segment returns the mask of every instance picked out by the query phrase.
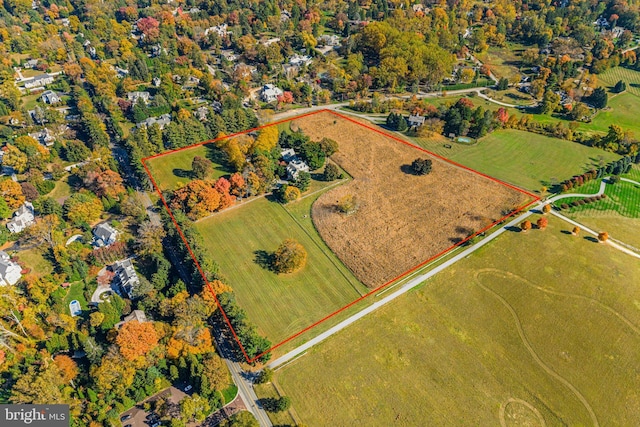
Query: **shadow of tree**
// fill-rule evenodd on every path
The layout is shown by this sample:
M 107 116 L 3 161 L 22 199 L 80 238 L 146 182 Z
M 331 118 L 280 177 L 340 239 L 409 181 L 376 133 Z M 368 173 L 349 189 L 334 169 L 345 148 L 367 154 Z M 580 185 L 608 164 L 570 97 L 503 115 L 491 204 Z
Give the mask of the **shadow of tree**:
M 592 236 L 585 236 L 584 239 L 590 241 L 590 242 L 599 243 L 598 239 Z
M 195 178 L 193 173 L 191 170 L 187 170 L 179 168 L 174 168 L 173 170 L 173 174 L 178 177 L 183 178 L 188 178 L 190 179 Z
M 254 253 L 254 262 L 264 269 L 271 271 L 273 270 L 273 264 L 274 258 L 273 253 L 268 252 L 263 250 L 255 250 Z
M 405 164 L 400 167 L 400 170 L 404 173 L 410 175 L 419 176 L 415 172 L 410 164 Z
M 518 232 L 518 233 L 522 231 L 519 227 L 513 226 L 509 226 L 505 228 L 507 229 L 506 230 L 513 232 Z

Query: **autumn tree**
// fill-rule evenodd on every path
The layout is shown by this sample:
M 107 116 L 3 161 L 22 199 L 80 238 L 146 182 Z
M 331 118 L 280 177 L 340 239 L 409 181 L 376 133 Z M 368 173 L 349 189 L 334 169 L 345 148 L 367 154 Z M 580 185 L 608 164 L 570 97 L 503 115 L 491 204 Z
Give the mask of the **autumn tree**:
M 608 240 L 609 236 L 607 232 L 600 232 L 598 235 L 598 240 L 601 242 L 605 242 Z
M 76 224 L 85 223 L 91 223 L 98 220 L 103 210 L 103 205 L 97 197 L 91 193 L 87 192 L 79 192 L 71 195 L 64 203 L 63 208 L 67 219 Z
M 28 160 L 27 155 L 14 146 L 10 144 L 6 144 L 4 148 L 5 152 L 3 156 L 2 161 L 3 166 L 9 167 L 13 168 L 15 172 L 19 173 L 23 173 L 27 168 Z
M 142 223 L 138 229 L 135 245 L 139 254 L 146 255 L 150 255 L 156 253 L 162 253 L 163 249 L 163 240 L 166 235 L 164 228 L 160 225 L 154 224 L 147 220 L 146 222 Z
M 196 220 L 214 212 L 219 209 L 221 200 L 221 195 L 214 187 L 214 182 L 207 180 L 194 180 L 185 186 L 175 191 L 171 200 L 171 209 L 181 209 L 191 220 Z
M 291 273 L 301 268 L 305 265 L 307 258 L 307 253 L 303 246 L 300 243 L 293 239 L 288 239 L 283 241 L 273 255 L 273 268 L 276 273 Z
M 210 404 L 208 400 L 197 394 L 192 395 L 194 396 L 187 396 L 180 401 L 180 414 L 188 421 L 194 421 L 203 422 L 211 410 Z
M 281 199 L 283 203 L 288 203 L 297 200 L 301 197 L 301 192 L 299 188 L 295 186 L 289 185 L 284 185 L 281 189 Z
M 194 156 L 192 163 L 192 167 L 193 175 L 198 179 L 202 180 L 207 178 L 213 171 L 213 163 L 209 160 L 203 157 L 199 156 Z
M 342 197 L 337 203 L 336 207 L 339 212 L 348 215 L 356 212 L 359 206 L 359 202 L 355 196 L 349 194 Z
M 276 147 L 279 138 L 279 134 L 277 126 L 269 126 L 262 129 L 256 138 L 253 145 L 252 150 L 253 153 L 260 153 L 264 154 L 269 153 Z
M 156 347 L 158 343 L 158 336 L 152 322 L 144 322 L 132 321 L 124 324 L 120 329 L 116 338 L 117 343 L 121 354 L 126 360 L 131 361 L 139 357 L 144 355 Z
M 106 196 L 116 198 L 126 192 L 123 183 L 122 177 L 116 172 L 109 169 L 102 171 L 92 171 L 88 172 L 84 180 L 85 185 L 95 193 L 98 197 L 102 197 Z
M 229 180 L 230 184 L 230 194 L 237 196 L 243 196 L 246 191 L 246 184 L 245 180 L 241 174 L 236 172 L 230 176 Z
M 531 229 L 532 227 L 531 221 L 525 220 L 520 225 L 521 230 L 524 232 Z
M 70 357 L 66 355 L 61 354 L 54 357 L 54 362 L 58 369 L 63 383 L 68 383 L 72 381 L 77 377 L 78 373 L 78 369 L 77 365 L 74 360 Z
M 545 217 L 540 217 L 536 222 L 538 229 L 543 230 L 547 227 L 548 223 L 548 219 Z
M 231 416 L 229 419 L 223 421 L 220 425 L 220 427 L 259 427 L 259 424 L 251 412 L 247 411 L 241 411 Z
M 575 226 L 572 231 L 572 234 L 576 236 L 579 235 L 579 234 L 581 230 L 578 226 Z
M 545 214 L 550 212 L 551 210 L 551 205 L 549 204 L 545 204 L 542 208 L 542 212 Z
M 22 188 L 19 183 L 15 182 L 10 179 L 6 179 L 0 182 L 0 196 L 3 198 L 10 209 L 14 210 L 20 207 L 24 203 L 25 197 L 22 192 Z

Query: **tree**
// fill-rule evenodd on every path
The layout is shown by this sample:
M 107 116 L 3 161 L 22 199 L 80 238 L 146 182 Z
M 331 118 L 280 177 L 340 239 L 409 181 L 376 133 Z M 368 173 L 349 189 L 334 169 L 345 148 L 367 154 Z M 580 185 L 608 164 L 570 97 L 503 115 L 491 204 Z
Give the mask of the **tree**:
M 64 203 L 63 208 L 67 219 L 76 224 L 87 223 L 91 223 L 98 220 L 103 210 L 103 206 L 99 199 L 94 195 L 88 192 L 73 193 Z
M 22 188 L 19 183 L 15 182 L 10 179 L 6 179 L 0 182 L 0 196 L 3 198 L 10 209 L 14 210 L 20 207 L 25 201 L 25 197 L 22 192 Z
M 131 321 L 124 324 L 120 329 L 116 338 L 116 343 L 118 344 L 121 355 L 128 361 L 134 360 L 141 356 L 143 356 L 156 347 L 158 343 L 158 337 L 152 322 L 145 322 L 141 323 L 137 321 Z
M 278 273 L 291 273 L 302 268 L 305 264 L 307 259 L 307 253 L 303 246 L 300 243 L 293 239 L 288 239 L 283 241 L 273 255 L 273 269 Z
M 542 212 L 545 214 L 550 212 L 551 210 L 551 205 L 549 204 L 545 204 L 542 208 Z
M 241 174 L 236 172 L 230 176 L 229 181 L 231 186 L 230 190 L 230 194 L 237 196 L 243 196 L 246 191 L 246 184 L 245 180 Z
M 537 225 L 538 229 L 543 230 L 547 227 L 548 223 L 548 219 L 545 217 L 540 217 L 537 221 Z
M 194 396 L 187 396 L 180 401 L 180 413 L 186 420 L 191 421 L 195 420 L 201 422 L 204 420 L 211 410 L 211 407 L 208 400 L 197 394 L 192 395 Z
M 524 232 L 531 229 L 532 227 L 531 221 L 525 220 L 520 225 L 521 230 Z
M 572 231 L 572 234 L 576 236 L 579 235 L 579 234 L 581 230 L 578 226 L 575 226 Z
M 609 236 L 607 232 L 600 232 L 598 235 L 598 240 L 601 242 L 605 242 L 608 240 Z
M 274 372 L 273 370 L 267 367 L 265 367 L 258 375 L 255 381 L 255 382 L 259 384 L 263 384 L 271 382 Z
M 505 77 L 501 77 L 497 84 L 497 90 L 499 91 L 503 91 L 507 89 L 508 89 L 509 84 L 509 80 Z
M 11 167 L 18 173 L 23 173 L 27 169 L 27 165 L 28 161 L 27 155 L 14 146 L 10 144 L 6 144 L 4 148 L 5 153 L 2 159 L 2 164 L 7 167 Z
M 213 163 L 209 160 L 203 157 L 199 156 L 194 156 L 192 163 L 192 170 L 195 177 L 202 180 L 207 178 L 213 171 Z
M 325 137 L 320 140 L 319 143 L 322 150 L 325 154 L 328 158 L 329 157 L 338 151 L 338 144 L 335 140 L 328 138 Z
M 349 194 L 342 197 L 338 202 L 336 207 L 338 211 L 346 215 L 352 214 L 357 211 L 359 205 L 358 201 L 355 196 Z
M 259 423 L 255 418 L 250 412 L 245 410 L 237 413 L 231 416 L 228 420 L 224 420 L 220 425 L 220 427 L 259 427 Z
M 214 187 L 215 182 L 208 180 L 193 180 L 185 186 L 175 191 L 171 201 L 171 205 L 172 209 L 181 209 L 191 220 L 196 220 L 216 211 L 220 208 L 221 195 Z
M 106 197 L 104 196 L 115 198 L 126 192 L 124 187 L 122 178 L 119 173 L 109 169 L 102 171 L 92 171 L 88 172 L 84 180 L 85 185 L 95 193 L 99 197 Z
M 542 114 L 546 114 L 554 112 L 558 107 L 560 103 L 561 99 L 559 95 L 555 93 L 550 90 L 546 90 L 544 94 L 540 107 Z
M 411 168 L 413 172 L 417 175 L 425 175 L 430 173 L 432 169 L 432 161 L 429 159 L 420 158 L 416 158 L 412 163 Z
M 81 162 L 85 160 L 91 156 L 91 151 L 86 145 L 81 142 L 77 140 L 70 140 L 65 145 L 63 154 L 68 161 L 73 162 Z
M 626 84 L 624 81 L 620 80 L 615 84 L 615 85 L 613 89 L 614 93 L 620 93 L 625 91 L 626 89 Z
M 293 183 L 294 186 L 300 189 L 301 193 L 302 192 L 306 191 L 309 187 L 311 181 L 311 177 L 310 173 L 302 171 L 300 171 L 295 179 Z
M 283 396 L 278 399 L 275 400 L 273 405 L 272 412 L 282 412 L 288 410 L 291 406 L 291 400 L 288 396 Z
M 77 377 L 78 373 L 78 369 L 77 365 L 74 360 L 70 357 L 66 355 L 58 355 L 54 357 L 54 362 L 58 369 L 60 373 L 61 377 L 63 383 L 68 383 L 72 381 Z
M 284 203 L 288 203 L 297 200 L 301 197 L 301 192 L 299 188 L 295 186 L 289 185 L 283 186 L 283 187 L 281 195 L 281 198 Z
M 7 202 L 3 196 L 1 199 L 0 197 L 0 219 L 5 219 L 10 217 L 12 213 L 12 212 L 7 203 Z
M 25 197 L 27 201 L 32 202 L 38 198 L 39 197 L 39 193 L 35 186 L 29 182 L 21 182 L 20 185 L 22 189 L 22 192 Z
M 608 95 L 605 89 L 601 87 L 595 88 L 589 99 L 588 97 L 590 103 L 597 109 L 601 109 L 606 107 L 608 102 Z
M 341 177 L 341 173 L 339 169 L 335 164 L 331 163 L 327 163 L 327 164 L 323 173 L 323 180 L 326 181 L 333 181 L 340 178 Z
M 149 221 L 146 221 L 140 225 L 135 243 L 136 248 L 138 253 L 144 255 L 150 255 L 156 253 L 161 254 L 163 250 L 163 240 L 166 235 L 166 233 L 162 225 L 158 225 L 154 224 Z

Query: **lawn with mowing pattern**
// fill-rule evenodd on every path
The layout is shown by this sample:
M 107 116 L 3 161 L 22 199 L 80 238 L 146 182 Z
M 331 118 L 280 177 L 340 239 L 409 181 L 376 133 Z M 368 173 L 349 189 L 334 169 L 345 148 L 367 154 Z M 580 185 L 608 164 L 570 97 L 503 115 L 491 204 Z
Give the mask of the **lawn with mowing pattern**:
M 161 190 L 173 190 L 182 184 L 186 184 L 194 178 L 191 165 L 194 157 L 199 156 L 212 160 L 214 168 L 213 172 L 209 178 L 214 179 L 230 174 L 234 171 L 227 167 L 221 151 L 210 144 L 207 145 L 197 146 L 167 155 L 160 156 L 146 161 L 153 177 Z
M 312 227 L 310 217 L 311 204 L 320 192 L 285 207 L 262 197 L 214 215 L 195 224 L 202 235 L 209 254 L 218 263 L 227 283 L 233 288 L 238 304 L 247 311 L 249 319 L 257 325 L 260 332 L 276 343 L 299 331 L 359 297 L 366 290 L 330 251 L 324 244 Z M 308 254 L 306 266 L 297 272 L 279 275 L 258 264 L 256 258 L 263 251 L 271 254 L 282 241 L 289 238 L 295 239 L 303 245 Z
M 637 349 L 640 345 L 640 288 L 634 285 L 640 281 L 636 260 L 610 246 L 567 234 L 571 226 L 550 216 L 548 229 L 524 233 L 510 232 L 430 280 L 420 289 L 403 296 L 312 349 L 308 353 L 276 372 L 275 380 L 284 394 L 291 397 L 297 416 L 307 425 L 500 425 L 500 408 L 516 398 L 538 410 L 547 425 L 594 425 L 590 410 L 602 425 L 635 425 L 640 407 L 640 378 L 637 372 Z
M 611 88 L 619 81 L 621 80 L 627 84 L 627 91 L 637 96 L 640 96 L 640 72 L 623 67 L 613 67 L 598 75 L 597 76 L 600 81 Z
M 422 146 L 454 161 L 501 180 L 534 191 L 546 186 L 553 180 L 560 182 L 598 166 L 601 159 L 605 163 L 618 159 L 618 155 L 595 148 L 583 146 L 577 143 L 518 130 L 498 130 L 484 137 L 475 145 L 471 146 L 450 142 L 451 149 L 444 148 L 444 143 L 438 138 L 434 140 L 414 139 Z

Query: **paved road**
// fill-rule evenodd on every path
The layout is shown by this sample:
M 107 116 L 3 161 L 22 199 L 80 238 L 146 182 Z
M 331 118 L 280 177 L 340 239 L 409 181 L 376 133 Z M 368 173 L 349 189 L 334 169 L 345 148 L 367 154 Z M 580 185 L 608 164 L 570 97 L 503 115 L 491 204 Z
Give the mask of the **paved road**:
M 421 284 L 426 280 L 468 256 L 513 227 L 517 226 L 525 219 L 541 209 L 545 205 L 565 198 L 578 197 L 592 197 L 604 193 L 607 176 L 601 183 L 598 193 L 588 194 L 562 194 L 540 202 L 528 211 L 516 217 L 498 230 L 462 252 L 433 269 L 409 281 L 396 291 L 343 321 L 321 334 L 269 363 L 268 366 L 273 369 L 286 363 L 305 352 L 314 346 L 368 314 L 376 310 Z M 640 259 L 640 255 L 613 242 L 608 242 L 611 246 Z M 597 235 L 597 233 L 553 211 L 553 214 L 566 221 L 579 226 L 592 234 Z M 629 182 L 640 184 L 634 181 L 623 179 Z
M 231 373 L 234 382 L 238 388 L 238 392 L 245 404 L 246 409 L 251 412 L 258 421 L 261 427 L 270 427 L 273 425 L 268 417 L 265 410 L 259 405 L 257 396 L 253 388 L 252 381 L 256 374 L 251 374 L 244 371 L 241 367 L 239 363 L 233 361 L 230 357 L 231 353 L 219 331 L 214 330 L 214 337 L 220 354 L 227 365 Z

